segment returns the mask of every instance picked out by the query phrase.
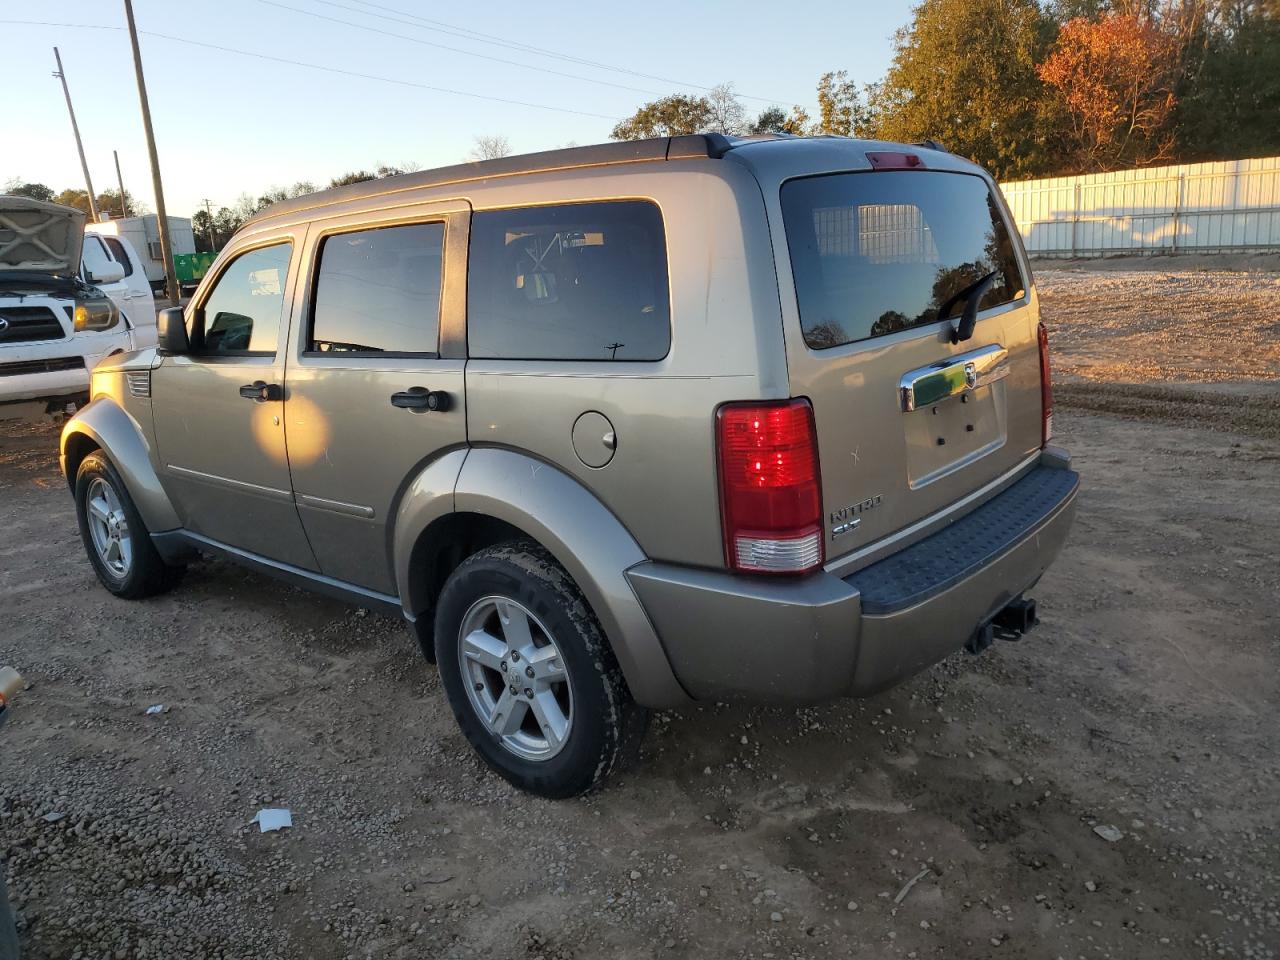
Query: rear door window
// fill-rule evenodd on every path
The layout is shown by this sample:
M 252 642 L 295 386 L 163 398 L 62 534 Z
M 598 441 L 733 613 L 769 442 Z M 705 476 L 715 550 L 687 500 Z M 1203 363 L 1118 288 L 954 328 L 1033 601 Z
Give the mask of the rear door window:
M 981 310 L 1023 298 L 1026 291 L 1008 227 L 986 182 L 978 176 L 930 171 L 883 171 L 830 175 L 789 181 L 782 186 L 781 201 L 804 338 L 810 348 L 822 349 L 876 337 L 958 316 L 966 306 L 961 292 L 993 272 L 997 275 L 978 305 Z
M 445 226 L 441 221 L 336 234 L 325 238 L 320 249 L 309 350 L 324 353 L 433 355 L 437 351 Z
M 655 204 L 645 201 L 609 201 L 478 212 L 473 215 L 470 237 L 467 330 L 469 355 L 475 358 L 627 361 L 658 360 L 666 356 L 671 342 L 666 245 L 661 213 Z

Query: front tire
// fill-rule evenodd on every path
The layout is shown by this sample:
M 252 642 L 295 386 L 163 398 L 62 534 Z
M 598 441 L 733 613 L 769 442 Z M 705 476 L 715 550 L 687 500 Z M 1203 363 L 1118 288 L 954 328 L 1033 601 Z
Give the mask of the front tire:
M 518 788 L 549 798 L 570 798 L 596 787 L 637 749 L 649 714 L 634 702 L 612 651 L 584 597 L 565 570 L 533 541 L 515 541 L 481 550 L 462 563 L 448 579 L 438 601 L 435 618 L 435 647 L 442 683 L 462 732 L 490 767 Z
M 108 458 L 98 450 L 83 458 L 76 475 L 75 498 L 79 531 L 89 559 L 102 585 L 114 595 L 127 599 L 140 599 L 166 591 L 180 580 L 186 568 L 166 565 L 151 540 L 150 535 L 119 474 Z

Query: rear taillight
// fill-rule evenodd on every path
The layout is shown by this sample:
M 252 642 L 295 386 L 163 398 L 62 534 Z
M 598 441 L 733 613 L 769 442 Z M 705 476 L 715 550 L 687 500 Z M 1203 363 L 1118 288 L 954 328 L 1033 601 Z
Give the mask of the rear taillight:
M 1042 446 L 1047 444 L 1052 436 L 1052 411 L 1053 399 L 1048 338 L 1046 326 L 1041 321 L 1037 330 L 1041 382 L 1042 416 Z
M 717 414 L 717 443 L 721 507 L 727 566 L 734 570 L 769 573 L 803 573 L 823 564 L 822 512 L 816 434 L 812 407 L 806 399 L 767 403 L 728 403 Z

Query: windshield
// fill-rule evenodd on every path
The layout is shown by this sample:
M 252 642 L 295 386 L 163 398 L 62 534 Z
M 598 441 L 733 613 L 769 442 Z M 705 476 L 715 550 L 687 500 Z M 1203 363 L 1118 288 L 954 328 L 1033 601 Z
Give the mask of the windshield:
M 960 316 L 965 308 L 965 288 L 980 288 L 986 275 L 996 273 L 977 306 L 985 309 L 1022 298 L 1026 293 L 1009 230 L 984 179 L 971 175 L 915 170 L 830 175 L 789 181 L 782 187 L 781 200 L 805 343 L 820 350 Z

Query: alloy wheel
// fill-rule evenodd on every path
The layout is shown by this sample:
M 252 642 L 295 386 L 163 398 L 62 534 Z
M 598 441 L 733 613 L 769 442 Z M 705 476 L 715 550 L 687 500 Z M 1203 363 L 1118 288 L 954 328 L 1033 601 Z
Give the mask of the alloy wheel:
M 551 632 L 523 605 L 505 597 L 489 596 L 476 601 L 463 617 L 458 638 L 458 661 L 471 705 L 482 722 L 498 737 L 504 748 L 520 758 L 533 761 L 547 761 L 559 753 L 568 739 L 573 719 L 573 696 L 563 658 Z
M 128 575 L 133 561 L 133 548 L 126 515 L 120 498 L 109 482 L 98 476 L 92 480 L 86 495 L 86 506 L 89 530 L 96 551 L 101 561 L 113 575 L 122 578 Z

